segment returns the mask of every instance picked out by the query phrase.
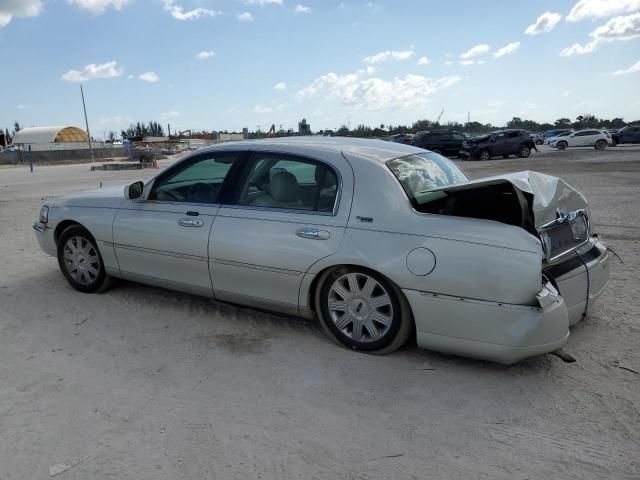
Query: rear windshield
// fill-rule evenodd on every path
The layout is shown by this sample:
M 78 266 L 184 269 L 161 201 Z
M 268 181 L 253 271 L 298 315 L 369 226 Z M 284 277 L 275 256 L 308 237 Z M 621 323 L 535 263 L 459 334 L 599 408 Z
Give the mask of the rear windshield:
M 429 193 L 434 189 L 467 182 L 468 178 L 454 163 L 439 154 L 428 152 L 427 153 L 411 155 L 392 160 L 387 163 L 389 167 L 401 184 L 412 202 L 419 205 L 431 200 L 433 196 Z

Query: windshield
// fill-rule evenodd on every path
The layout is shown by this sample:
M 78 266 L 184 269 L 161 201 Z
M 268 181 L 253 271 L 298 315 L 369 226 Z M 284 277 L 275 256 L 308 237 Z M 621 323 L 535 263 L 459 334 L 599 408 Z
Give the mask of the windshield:
M 410 155 L 389 161 L 388 166 L 400 182 L 410 199 L 419 205 L 428 201 L 433 196 L 430 191 L 443 187 L 467 182 L 468 178 L 454 163 L 439 154 L 429 152 L 422 154 Z

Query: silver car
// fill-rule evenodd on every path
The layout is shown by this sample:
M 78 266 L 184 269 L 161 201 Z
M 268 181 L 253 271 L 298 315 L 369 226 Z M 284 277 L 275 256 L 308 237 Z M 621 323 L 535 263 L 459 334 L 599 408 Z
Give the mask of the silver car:
M 362 351 L 384 353 L 400 348 L 414 334 L 419 347 L 505 363 L 560 349 L 569 339 L 569 326 L 581 319 L 608 283 L 608 251 L 591 232 L 589 209 L 583 197 L 561 179 L 529 171 L 472 181 L 451 161 L 435 153 L 405 145 L 375 140 L 306 137 L 229 143 L 199 150 L 145 182 L 136 182 L 125 187 L 81 194 L 44 204 L 34 230 L 44 252 L 57 257 L 62 273 L 75 289 L 89 293 L 103 291 L 115 277 L 319 320 L 327 334 L 342 346 Z

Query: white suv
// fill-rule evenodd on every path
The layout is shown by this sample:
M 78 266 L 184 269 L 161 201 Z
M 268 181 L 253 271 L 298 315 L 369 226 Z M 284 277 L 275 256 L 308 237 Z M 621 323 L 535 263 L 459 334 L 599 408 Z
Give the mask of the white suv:
M 612 143 L 611 135 L 605 131 L 593 129 L 587 129 L 574 132 L 566 136 L 550 138 L 549 146 L 560 150 L 564 150 L 569 147 L 580 147 L 591 146 L 597 149 L 602 150 Z

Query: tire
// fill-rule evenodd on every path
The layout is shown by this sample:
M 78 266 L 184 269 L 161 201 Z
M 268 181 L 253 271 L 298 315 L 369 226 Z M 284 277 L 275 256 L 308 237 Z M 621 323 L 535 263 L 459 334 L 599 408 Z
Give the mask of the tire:
M 595 143 L 594 148 L 598 150 L 603 150 L 606 148 L 607 144 L 608 143 L 604 140 L 599 140 Z
M 413 322 L 409 305 L 400 290 L 388 280 L 373 271 L 356 267 L 343 267 L 325 272 L 319 280 L 316 292 L 315 304 L 319 319 L 325 333 L 340 346 L 373 354 L 385 354 L 393 352 L 405 344 L 413 330 Z
M 518 156 L 522 158 L 527 158 L 529 157 L 531 152 L 531 148 L 527 145 L 522 145 L 518 153 Z
M 568 145 L 566 142 L 558 142 L 556 146 L 557 149 L 560 150 L 566 150 Z
M 106 274 L 103 260 L 94 238 L 86 229 L 79 225 L 73 225 L 64 230 L 58 239 L 57 254 L 59 266 L 63 274 L 71 286 L 77 290 L 86 293 L 95 293 L 103 291 L 110 287 L 113 281 L 112 277 Z
M 478 159 L 482 161 L 486 161 L 490 160 L 491 156 L 491 155 L 489 151 L 490 150 L 484 149 L 480 151 L 478 155 Z
M 539 139 L 535 141 L 535 144 L 538 145 L 543 145 L 544 141 L 543 143 L 543 140 L 539 140 Z

